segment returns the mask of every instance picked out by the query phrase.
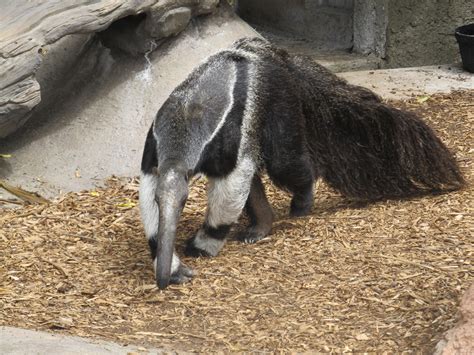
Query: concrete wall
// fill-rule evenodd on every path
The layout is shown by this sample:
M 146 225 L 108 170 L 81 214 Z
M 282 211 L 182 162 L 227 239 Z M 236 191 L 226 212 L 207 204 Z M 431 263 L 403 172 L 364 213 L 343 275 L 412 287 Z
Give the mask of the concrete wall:
M 453 35 L 455 27 L 474 22 L 474 0 L 238 0 L 238 13 L 246 20 L 252 23 L 269 26 L 314 41 L 323 48 L 332 49 L 348 49 L 353 48 L 354 52 L 372 55 L 383 59 L 382 65 L 389 68 L 444 64 L 460 61 L 458 46 Z
M 305 21 L 306 37 L 311 38 L 328 44 L 327 47 L 343 49 L 350 49 L 352 45 L 353 8 L 354 4 L 353 0 L 305 0 Z
M 368 55 L 372 54 L 380 58 L 385 58 L 386 52 L 385 53 L 387 40 L 386 38 L 388 23 L 388 10 L 389 0 L 355 0 L 354 6 L 353 29 L 353 51 L 357 53 L 367 54 Z
M 455 62 L 460 60 L 457 44 L 453 34 L 456 27 L 463 24 L 474 22 L 474 0 L 389 0 L 389 5 L 387 11 L 388 21 L 386 51 L 386 66 L 391 67 L 403 67 L 449 63 Z
M 293 34 L 300 35 L 304 32 L 304 13 L 305 9 L 304 5 L 305 1 L 301 0 L 239 0 L 238 5 L 238 12 L 241 17 L 252 23 L 262 25 L 271 26 L 280 30 L 289 32 Z
M 270 26 L 279 30 L 320 43 L 325 47 L 337 49 L 348 49 L 352 47 L 352 36 L 353 0 L 238 0 L 238 12 L 241 17 L 253 24 Z

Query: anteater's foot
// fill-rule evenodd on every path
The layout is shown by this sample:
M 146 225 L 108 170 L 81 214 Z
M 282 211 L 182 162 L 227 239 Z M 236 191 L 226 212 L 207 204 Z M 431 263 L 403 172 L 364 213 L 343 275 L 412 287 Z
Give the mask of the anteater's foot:
M 291 204 L 290 211 L 290 216 L 295 217 L 297 217 L 306 216 L 310 214 L 312 209 L 313 203 L 313 201 L 308 201 L 301 203 L 301 201 L 295 201 L 295 199 L 293 199 Z
M 304 191 L 298 192 L 294 194 L 291 201 L 290 212 L 290 216 L 295 217 L 305 216 L 311 213 L 312 207 L 314 202 L 313 193 L 313 188 L 312 184 Z

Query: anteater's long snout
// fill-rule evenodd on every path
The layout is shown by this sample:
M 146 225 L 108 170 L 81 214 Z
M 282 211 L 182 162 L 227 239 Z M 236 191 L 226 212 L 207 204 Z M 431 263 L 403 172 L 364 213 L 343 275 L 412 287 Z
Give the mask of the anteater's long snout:
M 160 215 L 160 223 L 157 247 L 157 256 L 156 281 L 159 289 L 164 289 L 169 285 L 170 281 L 175 239 L 176 237 L 176 228 L 178 223 L 179 215 L 178 211 L 167 212 L 169 213 L 162 213 L 163 217 L 162 219 Z
M 177 269 L 180 265 L 173 265 L 173 258 L 176 235 L 177 228 L 184 204 L 187 198 L 188 188 L 186 180 L 176 175 L 172 176 L 166 184 L 166 189 L 161 190 L 158 197 L 160 209 L 159 222 L 159 227 L 157 241 L 157 256 L 156 271 L 155 275 L 157 284 L 160 289 L 166 288 L 169 284 L 173 272 L 177 272 L 173 268 Z
M 164 162 L 162 169 L 156 194 L 156 200 L 158 201 L 160 213 L 159 216 L 159 226 L 158 230 L 156 255 L 157 257 L 155 275 L 157 284 L 160 289 L 165 289 L 169 284 L 172 279 L 173 272 L 177 272 L 179 265 L 179 260 L 174 266 L 173 261 L 174 247 L 178 223 L 189 192 L 185 167 L 173 161 L 168 163 L 168 167 Z

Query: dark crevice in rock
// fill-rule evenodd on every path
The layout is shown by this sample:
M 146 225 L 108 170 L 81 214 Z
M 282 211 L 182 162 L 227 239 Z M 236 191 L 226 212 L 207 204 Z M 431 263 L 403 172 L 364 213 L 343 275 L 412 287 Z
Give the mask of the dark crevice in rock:
M 113 22 L 108 28 L 103 31 L 96 33 L 104 46 L 113 49 L 118 49 L 132 55 L 141 55 L 149 50 L 152 38 L 144 32 L 144 23 L 146 20 L 147 15 L 143 13 L 138 15 L 130 15 Z

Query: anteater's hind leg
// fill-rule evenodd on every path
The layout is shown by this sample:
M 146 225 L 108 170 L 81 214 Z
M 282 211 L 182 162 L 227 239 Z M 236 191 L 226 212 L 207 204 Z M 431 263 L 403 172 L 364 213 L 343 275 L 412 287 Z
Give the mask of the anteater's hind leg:
M 299 96 L 288 89 L 291 85 L 285 89 L 281 87 L 285 79 L 281 82 L 272 83 L 275 87 L 264 114 L 264 125 L 262 137 L 262 155 L 267 172 L 272 181 L 278 186 L 289 191 L 293 194 L 290 210 L 290 216 L 302 216 L 310 213 L 313 205 L 313 186 L 316 175 L 314 165 L 307 147 L 305 132 L 305 115 Z
M 276 161 L 274 160 L 267 163 L 267 170 L 271 179 L 278 185 L 289 190 L 294 195 L 291 202 L 290 213 L 291 216 L 301 216 L 308 215 L 311 211 L 314 199 L 313 196 L 313 188 L 315 177 L 315 172 L 308 156 L 304 154 L 305 155 L 282 161 Z
M 186 255 L 193 256 L 216 256 L 224 245 L 228 232 L 230 231 L 231 225 L 237 221 L 246 203 L 251 187 L 252 181 L 255 171 L 255 163 L 250 159 L 244 158 L 228 176 L 221 178 L 209 178 L 208 203 L 208 207 L 206 216 L 206 220 L 195 236 L 189 239 L 185 250 Z
M 246 243 L 254 243 L 262 239 L 269 234 L 272 226 L 273 218 L 274 218 L 272 209 L 266 197 L 264 187 L 260 177 L 256 174 L 253 178 L 250 193 L 246 203 L 246 211 L 250 220 L 250 226 L 237 235 L 237 239 Z
M 293 197 L 291 201 L 290 210 L 290 215 L 296 217 L 309 215 L 311 211 L 313 206 L 314 198 L 313 185 L 314 187 L 314 178 L 309 176 L 305 178 L 306 181 L 290 188 L 293 193 Z

